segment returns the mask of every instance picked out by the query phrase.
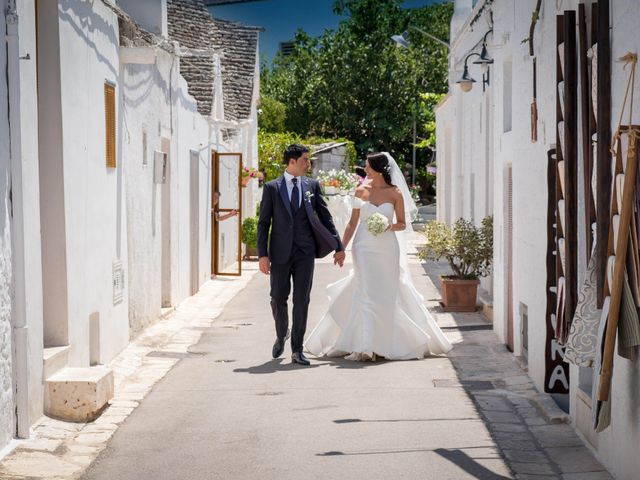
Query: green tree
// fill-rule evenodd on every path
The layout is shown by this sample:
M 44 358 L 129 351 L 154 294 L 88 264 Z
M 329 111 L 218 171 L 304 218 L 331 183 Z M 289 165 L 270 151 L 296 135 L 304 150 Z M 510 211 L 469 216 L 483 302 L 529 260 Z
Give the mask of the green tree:
M 259 115 L 258 120 L 259 128 L 267 132 L 285 132 L 286 112 L 286 108 L 283 103 L 266 95 L 261 97 Z
M 426 30 L 438 38 L 447 39 L 453 6 L 449 3 L 435 4 L 425 8 L 408 10 L 401 8 L 401 0 L 343 0 L 335 3 L 334 12 L 347 17 L 335 31 L 328 30 L 318 38 L 312 38 L 303 31 L 296 33 L 294 53 L 286 57 L 277 56 L 271 69 L 263 67 L 262 93 L 284 104 L 286 111 L 285 128 L 302 136 L 345 137 L 353 140 L 360 156 L 371 150 L 387 150 L 392 152 L 400 162 L 409 159 L 412 146 L 412 130 L 414 115 L 418 126 L 418 137 L 423 140 L 431 134 L 425 127 L 431 114 L 419 105 L 425 101 L 420 95 L 428 93 L 446 93 L 448 68 L 446 47 L 419 33 L 411 34 L 411 46 L 407 49 L 397 48 L 390 38 L 414 25 Z

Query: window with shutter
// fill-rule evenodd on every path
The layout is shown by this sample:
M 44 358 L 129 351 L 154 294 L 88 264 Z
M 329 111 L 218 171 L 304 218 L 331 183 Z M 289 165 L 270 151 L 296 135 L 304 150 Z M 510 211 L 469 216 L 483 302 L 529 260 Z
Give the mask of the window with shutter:
M 104 88 L 105 114 L 106 157 L 106 166 L 109 168 L 116 168 L 116 122 L 115 99 L 115 86 L 109 83 L 105 83 Z

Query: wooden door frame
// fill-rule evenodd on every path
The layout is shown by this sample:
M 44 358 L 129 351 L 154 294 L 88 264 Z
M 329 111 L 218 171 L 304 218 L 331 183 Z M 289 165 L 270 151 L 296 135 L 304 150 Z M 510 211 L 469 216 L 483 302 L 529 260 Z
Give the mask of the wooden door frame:
M 212 262 L 211 260 L 212 275 L 229 276 L 242 276 L 242 210 L 243 206 L 242 197 L 242 175 L 243 157 L 242 153 L 234 152 L 218 152 L 212 149 L 212 192 L 211 196 L 212 238 Z M 218 213 L 223 212 L 229 212 L 233 209 L 220 209 L 219 205 L 214 205 L 213 197 L 215 192 L 219 190 L 219 157 L 227 155 L 230 156 L 236 156 L 239 158 L 238 179 L 238 248 L 237 256 L 238 262 L 238 273 L 230 273 L 220 272 L 218 267 L 219 241 L 219 230 L 218 226 L 219 222 L 216 218 Z

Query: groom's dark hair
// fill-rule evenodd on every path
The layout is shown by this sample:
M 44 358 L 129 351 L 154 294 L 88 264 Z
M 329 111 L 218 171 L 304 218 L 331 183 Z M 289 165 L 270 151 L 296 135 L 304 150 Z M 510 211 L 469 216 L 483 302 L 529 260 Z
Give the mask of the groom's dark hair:
M 301 157 L 304 153 L 309 152 L 309 148 L 303 145 L 299 144 L 292 144 L 285 149 L 283 157 L 283 162 L 286 167 L 291 159 L 296 160 Z

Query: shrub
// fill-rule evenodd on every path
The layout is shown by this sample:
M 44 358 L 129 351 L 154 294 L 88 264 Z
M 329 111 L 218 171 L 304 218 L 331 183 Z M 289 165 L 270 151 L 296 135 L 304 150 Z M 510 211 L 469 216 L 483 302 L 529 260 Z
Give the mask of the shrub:
M 256 248 L 257 246 L 257 229 L 258 221 L 257 217 L 247 217 L 242 224 L 242 241 L 247 247 Z
M 493 218 L 489 216 L 483 219 L 479 228 L 469 221 L 461 218 L 451 227 L 442 222 L 434 221 L 428 223 L 423 232 L 426 238 L 426 243 L 419 251 L 420 258 L 434 260 L 446 259 L 454 272 L 456 277 L 460 279 L 477 279 L 490 274 L 493 255 Z

